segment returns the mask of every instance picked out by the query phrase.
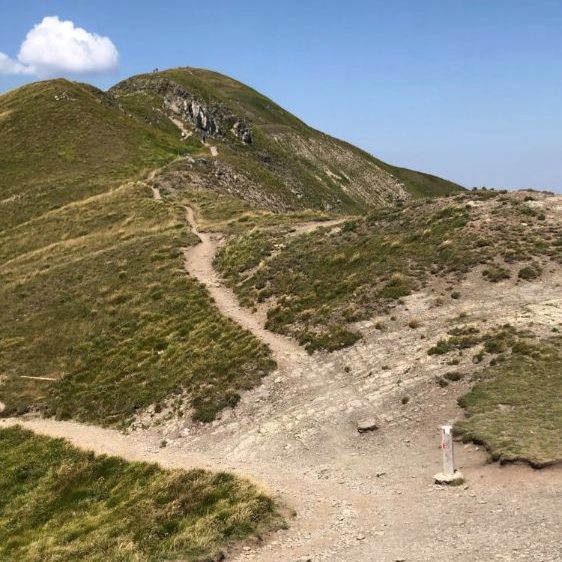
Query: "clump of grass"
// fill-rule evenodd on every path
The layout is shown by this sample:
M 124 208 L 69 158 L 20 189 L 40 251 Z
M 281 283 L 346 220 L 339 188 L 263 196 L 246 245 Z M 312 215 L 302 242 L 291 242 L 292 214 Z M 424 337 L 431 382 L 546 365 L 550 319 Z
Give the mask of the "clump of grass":
M 518 277 L 522 279 L 530 281 L 539 278 L 543 270 L 536 264 L 532 265 L 526 266 L 520 269 L 518 273 Z
M 473 347 L 480 342 L 480 337 L 473 335 L 464 335 L 460 336 L 453 336 L 447 339 L 440 339 L 435 346 L 431 347 L 428 351 L 428 355 L 443 355 L 455 350 L 461 350 Z
M 448 333 L 451 337 L 444 339 L 440 339 L 435 346 L 431 347 L 428 351 L 428 355 L 443 355 L 455 350 L 459 351 L 470 348 L 483 343 L 483 350 L 473 357 L 474 363 L 480 363 L 484 357 L 484 353 L 497 354 L 502 353 L 516 345 L 524 345 L 517 337 L 525 334 L 519 333 L 510 324 L 506 324 L 480 336 L 480 330 L 474 326 L 464 326 L 452 328 Z M 450 364 L 458 364 L 458 359 L 455 363 L 450 361 Z
M 493 283 L 499 282 L 510 278 L 511 274 L 509 270 L 505 268 L 498 266 L 493 266 L 483 270 L 482 275 L 489 281 Z
M 443 377 L 449 381 L 453 382 L 457 382 L 463 379 L 464 375 L 461 373 L 457 371 L 452 371 L 444 374 Z
M 421 321 L 418 319 L 411 319 L 408 323 L 409 328 L 414 329 L 416 329 L 420 327 L 421 325 Z
M 465 441 L 473 441 L 485 445 L 492 458 L 501 462 L 525 461 L 536 467 L 542 467 L 562 460 L 562 412 L 559 398 L 562 394 L 562 338 L 555 338 L 542 343 L 534 344 L 523 341 L 514 346 L 511 354 L 480 372 L 476 383 L 472 390 L 460 399 L 459 403 L 466 411 L 468 418 L 456 424 L 456 430 Z
M 379 292 L 378 295 L 381 298 L 386 299 L 397 300 L 401 298 L 410 294 L 411 290 L 406 279 L 404 277 L 395 274 L 384 286 Z
M 0 430 L 0 487 L 2 494 L 0 505 L 0 558 L 6 562 L 42 562 L 54 560 L 135 560 L 141 562 L 169 559 L 191 561 L 209 559 L 231 543 L 282 525 L 282 519 L 274 502 L 248 482 L 227 473 L 213 473 L 201 470 L 164 470 L 153 464 L 130 462 L 114 457 L 99 456 L 78 450 L 62 440 L 42 437 L 16 427 Z
M 455 336 L 468 336 L 478 334 L 480 330 L 474 326 L 464 326 L 458 327 L 453 328 L 448 331 L 448 335 Z

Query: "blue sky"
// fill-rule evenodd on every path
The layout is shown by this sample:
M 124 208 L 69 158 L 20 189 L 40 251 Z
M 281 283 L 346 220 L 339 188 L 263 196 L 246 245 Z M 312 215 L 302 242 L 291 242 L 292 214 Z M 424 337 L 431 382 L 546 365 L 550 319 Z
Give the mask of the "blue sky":
M 468 186 L 535 187 L 562 190 L 562 2 L 558 0 L 349 0 L 345 2 L 308 0 L 276 2 L 245 0 L 168 0 L 160 5 L 153 1 L 0 0 L 0 51 L 15 61 L 26 34 L 46 16 L 57 16 L 93 33 L 109 37 L 119 52 L 119 67 L 102 75 L 86 74 L 78 78 L 105 88 L 122 78 L 158 67 L 190 66 L 205 67 L 226 73 L 257 88 L 313 126 L 358 145 L 388 162 L 438 174 Z M 30 74 L 0 75 L 0 92 L 35 79 Z

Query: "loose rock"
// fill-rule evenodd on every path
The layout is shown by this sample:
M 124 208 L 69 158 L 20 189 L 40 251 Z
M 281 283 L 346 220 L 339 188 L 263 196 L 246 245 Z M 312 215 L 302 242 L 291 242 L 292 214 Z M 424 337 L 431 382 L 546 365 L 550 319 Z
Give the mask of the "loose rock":
M 357 425 L 357 429 L 359 433 L 363 433 L 371 431 L 374 431 L 378 429 L 378 425 L 377 421 L 373 418 L 366 418 L 359 421 Z

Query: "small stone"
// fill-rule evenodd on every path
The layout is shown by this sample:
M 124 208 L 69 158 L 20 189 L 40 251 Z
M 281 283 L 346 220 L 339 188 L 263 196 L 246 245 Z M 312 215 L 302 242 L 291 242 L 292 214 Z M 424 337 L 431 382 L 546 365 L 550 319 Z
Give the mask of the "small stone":
M 434 476 L 434 482 L 437 484 L 455 486 L 461 485 L 465 482 L 463 474 L 457 470 L 451 475 L 447 475 L 443 473 L 439 473 Z
M 357 429 L 359 433 L 363 433 L 371 431 L 374 431 L 378 429 L 378 425 L 377 421 L 373 418 L 366 418 L 359 421 L 357 425 Z
M 364 534 L 360 534 L 356 536 L 356 539 L 360 541 L 365 539 L 365 535 Z

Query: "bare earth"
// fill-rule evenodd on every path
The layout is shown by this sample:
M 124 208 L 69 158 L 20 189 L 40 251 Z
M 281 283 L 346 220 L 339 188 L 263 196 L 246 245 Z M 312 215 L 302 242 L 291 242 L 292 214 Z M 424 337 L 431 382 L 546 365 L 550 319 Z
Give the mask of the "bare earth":
M 47 419 L 2 420 L 0 426 L 19 423 L 38 432 L 66 438 L 81 447 L 134 460 L 153 461 L 167 467 L 225 469 L 259 481 L 297 512 L 288 529 L 229 554 L 230 561 L 293 562 L 303 560 L 340 562 L 379 561 L 533 561 L 552 562 L 562 560 L 562 467 L 536 471 L 525 466 L 500 466 L 486 463 L 486 454 L 473 445 L 457 445 L 457 463 L 468 481 L 465 486 L 450 488 L 433 485 L 432 476 L 440 470 L 439 426 L 463 416 L 455 401 L 469 386 L 461 381 L 443 390 L 434 383 L 435 376 L 450 370 L 443 361 L 427 355 L 427 349 L 443 335 L 451 319 L 463 312 L 486 327 L 506 323 L 525 326 L 532 320 L 535 331 L 549 331 L 553 321 L 562 322 L 561 271 L 553 268 L 543 281 L 517 285 L 512 281 L 491 285 L 475 270 L 458 289 L 464 298 L 435 307 L 435 292 L 419 293 L 408 297 L 384 332 L 375 329 L 376 318 L 358 325 L 366 337 L 353 347 L 336 353 L 308 355 L 291 340 L 264 330 L 261 316 L 240 307 L 234 294 L 222 284 L 211 264 L 219 242 L 210 234 L 198 231 L 192 210 L 187 217 L 202 243 L 185 252 L 185 269 L 207 286 L 219 309 L 268 344 L 280 367 L 258 388 L 245 394 L 237 409 L 224 412 L 221 419 L 209 425 L 195 424 L 186 419 L 125 435 L 112 430 Z M 380 430 L 359 435 L 356 422 L 366 416 L 378 417 Z M 421 320 L 421 328 L 411 330 L 407 324 L 412 317 Z M 468 359 L 458 367 L 466 372 L 474 367 Z M 410 400 L 405 406 L 400 400 L 407 395 Z M 160 448 L 161 439 L 167 439 L 167 447 Z

